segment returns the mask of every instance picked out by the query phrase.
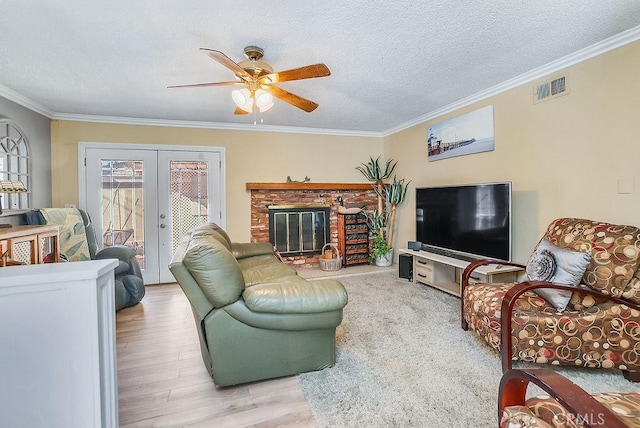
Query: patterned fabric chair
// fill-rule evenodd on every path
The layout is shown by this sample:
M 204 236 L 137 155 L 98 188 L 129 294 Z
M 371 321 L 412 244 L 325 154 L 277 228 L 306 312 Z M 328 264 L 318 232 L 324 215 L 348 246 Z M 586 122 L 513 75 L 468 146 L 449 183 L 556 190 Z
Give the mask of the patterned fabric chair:
M 466 330 L 470 327 L 492 347 L 501 352 L 503 372 L 511 369 L 513 360 L 622 370 L 624 377 L 637 383 L 640 378 L 640 229 L 632 226 L 624 226 L 573 218 L 561 218 L 551 223 L 537 248 L 545 241 L 551 242 L 561 250 L 590 254 L 589 261 L 577 287 L 542 281 L 527 281 L 519 283 L 497 284 L 470 283 L 473 270 L 492 261 L 482 260 L 471 263 L 464 271 L 462 279 L 462 328 Z M 561 310 L 539 295 L 540 290 L 565 291 L 569 300 L 565 310 Z M 503 262 L 510 265 L 526 266 Z
M 500 381 L 498 418 L 500 428 L 524 427 L 531 428 L 552 428 L 605 427 L 609 428 L 628 427 L 640 427 L 640 393 L 600 393 L 591 395 L 564 377 L 550 370 L 537 368 L 512 370 L 505 373 Z M 526 394 L 529 383 L 533 383 L 549 395 L 526 399 Z

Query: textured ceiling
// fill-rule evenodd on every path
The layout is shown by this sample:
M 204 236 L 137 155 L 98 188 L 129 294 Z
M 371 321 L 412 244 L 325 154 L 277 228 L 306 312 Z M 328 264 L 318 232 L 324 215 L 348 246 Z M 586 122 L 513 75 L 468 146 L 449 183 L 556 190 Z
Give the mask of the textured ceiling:
M 367 0 L 305 2 L 288 0 L 273 2 L 247 0 L 240 2 L 192 0 L 171 1 L 125 0 L 94 2 L 83 0 L 2 0 L 0 7 L 0 85 L 51 112 L 52 117 L 94 116 L 250 125 L 262 119 L 266 125 L 382 133 L 620 33 L 640 25 L 640 1 L 564 0 L 393 1 Z M 311 114 L 277 100 L 273 109 L 259 116 L 233 116 L 232 87 L 166 89 L 167 85 L 232 80 L 233 73 L 197 49 L 203 47 L 220 50 L 236 61 L 244 60 L 242 53 L 245 45 L 258 45 L 265 50 L 264 60 L 280 71 L 323 61 L 331 69 L 331 77 L 281 83 L 281 87 L 320 104 Z

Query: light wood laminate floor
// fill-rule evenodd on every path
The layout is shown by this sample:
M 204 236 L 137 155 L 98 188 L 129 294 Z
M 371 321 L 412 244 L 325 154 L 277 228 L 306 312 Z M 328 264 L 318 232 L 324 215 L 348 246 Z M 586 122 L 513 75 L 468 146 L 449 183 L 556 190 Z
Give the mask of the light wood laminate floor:
M 118 361 L 119 418 L 121 427 L 269 427 L 316 427 L 311 410 L 303 395 L 298 377 L 294 376 L 232 387 L 217 388 L 206 371 L 200 354 L 199 341 L 188 301 L 177 284 L 147 286 L 146 295 L 140 304 L 117 312 L 116 322 Z

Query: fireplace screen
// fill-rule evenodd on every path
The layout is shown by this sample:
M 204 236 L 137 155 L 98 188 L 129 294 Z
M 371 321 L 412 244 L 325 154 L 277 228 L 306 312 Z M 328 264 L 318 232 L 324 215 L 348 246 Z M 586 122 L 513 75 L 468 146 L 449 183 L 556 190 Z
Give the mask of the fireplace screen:
M 277 249 L 284 256 L 320 253 L 324 245 L 330 241 L 330 231 L 329 214 L 330 210 L 328 206 L 299 207 L 293 206 L 282 205 L 269 207 L 269 233 L 270 241 Z

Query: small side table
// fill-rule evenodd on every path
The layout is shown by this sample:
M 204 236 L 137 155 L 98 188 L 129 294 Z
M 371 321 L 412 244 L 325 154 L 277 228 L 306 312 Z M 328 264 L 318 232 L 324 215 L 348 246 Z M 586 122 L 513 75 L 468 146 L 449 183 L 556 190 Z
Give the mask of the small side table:
M 4 229 L 0 229 L 0 266 L 6 266 L 14 257 L 16 244 L 28 242 L 30 249 L 30 264 L 39 264 L 43 263 L 44 254 L 41 254 L 41 250 L 40 245 L 41 239 L 50 238 L 50 251 L 53 255 L 53 262 L 60 262 L 58 241 L 59 231 L 59 225 L 23 225 Z

